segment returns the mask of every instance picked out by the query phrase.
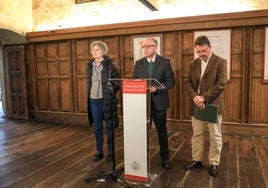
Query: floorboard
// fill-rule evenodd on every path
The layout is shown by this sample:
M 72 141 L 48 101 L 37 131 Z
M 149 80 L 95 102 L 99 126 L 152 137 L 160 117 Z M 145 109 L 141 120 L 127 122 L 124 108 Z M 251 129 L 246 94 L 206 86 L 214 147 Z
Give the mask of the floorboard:
M 84 125 L 75 125 L 17 120 L 0 121 L 0 187 L 10 187 L 14 188 L 27 187 L 43 188 L 52 187 L 81 188 L 92 187 L 101 188 L 126 187 L 124 182 L 117 182 L 113 180 L 102 182 L 98 181 L 115 171 L 119 181 L 124 179 L 124 146 L 123 129 L 120 127 L 115 130 L 115 150 L 116 156 L 115 165 L 115 170 L 112 164 L 107 162 L 106 159 L 96 163 L 92 160 L 95 153 L 95 140 L 93 131 L 93 127 L 89 127 Z M 259 188 L 268 187 L 268 135 L 268 131 L 262 136 L 244 133 L 241 135 L 234 134 L 223 134 L 223 145 L 219 176 L 215 178 L 209 176 L 208 170 L 209 166 L 208 162 L 209 134 L 205 135 L 205 148 L 203 164 L 203 168 L 185 172 L 184 167 L 191 159 L 191 132 L 185 130 L 173 132 L 169 132 L 169 141 L 171 170 L 163 170 L 158 152 L 159 151 L 157 134 L 153 128 L 149 133 L 149 155 L 150 161 L 149 170 L 150 174 L 156 175 L 155 179 L 150 185 L 126 180 L 124 181 L 133 187 L 174 188 L 172 187 L 186 188 L 190 187 L 201 188 L 236 187 L 240 188 L 249 187 Z M 107 154 L 107 142 L 105 137 L 104 144 L 105 157 Z M 86 180 L 90 180 L 87 184 Z

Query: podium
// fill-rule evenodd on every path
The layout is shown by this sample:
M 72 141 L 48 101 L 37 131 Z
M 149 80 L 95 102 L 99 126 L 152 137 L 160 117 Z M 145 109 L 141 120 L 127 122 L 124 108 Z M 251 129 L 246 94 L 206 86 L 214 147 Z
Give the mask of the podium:
M 148 130 L 151 125 L 151 94 L 147 92 L 149 87 L 152 86 L 156 87 L 158 89 L 164 89 L 165 87 L 159 82 L 155 79 L 110 79 L 109 81 L 118 85 L 121 84 L 123 97 L 123 118 L 124 140 L 124 178 L 133 181 L 148 183 L 152 182 L 157 176 L 150 173 L 149 148 L 149 137 Z

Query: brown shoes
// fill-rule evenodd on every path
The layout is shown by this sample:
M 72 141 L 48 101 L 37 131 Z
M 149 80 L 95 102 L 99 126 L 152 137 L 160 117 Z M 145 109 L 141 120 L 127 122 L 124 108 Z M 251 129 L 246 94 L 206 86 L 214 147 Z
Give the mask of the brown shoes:
M 200 161 L 193 161 L 189 163 L 185 168 L 186 170 L 190 170 L 198 168 L 202 168 L 202 162 Z M 218 165 L 210 165 L 209 168 L 209 174 L 214 177 L 217 177 L 219 172 L 218 169 Z
M 210 175 L 214 177 L 217 177 L 219 172 L 218 170 L 218 166 L 216 165 L 210 165 L 209 170 Z
M 189 170 L 198 168 L 202 168 L 202 162 L 200 161 L 193 161 L 189 163 L 185 168 L 185 170 Z

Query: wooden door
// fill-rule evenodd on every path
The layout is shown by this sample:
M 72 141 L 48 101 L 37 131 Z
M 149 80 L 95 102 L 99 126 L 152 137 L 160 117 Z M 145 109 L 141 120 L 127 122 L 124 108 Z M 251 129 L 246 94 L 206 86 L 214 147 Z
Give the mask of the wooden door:
M 27 92 L 27 81 L 25 71 L 26 73 L 25 63 L 26 65 L 25 58 L 25 47 L 22 45 L 18 46 L 6 46 L 4 49 L 4 63 L 5 77 L 6 97 L 7 117 L 9 118 L 28 119 L 28 113 Z

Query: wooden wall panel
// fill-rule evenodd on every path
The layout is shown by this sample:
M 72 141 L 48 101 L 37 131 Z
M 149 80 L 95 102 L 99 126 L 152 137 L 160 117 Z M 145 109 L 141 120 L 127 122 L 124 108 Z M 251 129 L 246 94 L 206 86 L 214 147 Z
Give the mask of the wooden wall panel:
M 36 94 L 37 99 L 35 100 L 37 100 L 37 104 L 36 104 L 37 106 L 35 110 L 49 111 L 48 110 L 48 103 L 49 97 L 48 93 L 47 80 L 45 79 L 37 79 L 36 82 L 36 88 L 37 96 Z
M 35 75 L 38 100 L 36 110 L 61 112 L 61 110 L 67 111 L 71 112 L 72 110 L 73 97 L 72 96 L 72 85 L 70 65 L 71 61 L 70 54 L 70 47 L 69 42 L 52 42 L 48 44 L 39 44 L 35 46 L 36 71 L 36 75 Z M 62 86 L 61 82 L 62 78 L 64 81 Z M 62 107 L 63 101 L 64 99 L 64 107 Z
M 32 74 L 34 85 L 31 89 L 30 93 L 35 93 L 36 99 L 31 101 L 35 107 L 34 111 L 48 112 L 52 110 L 56 114 L 67 117 L 71 114 L 74 119 L 83 116 L 85 119 L 87 115 L 87 74 L 86 70 L 88 61 L 91 57 L 89 50 L 89 44 L 96 40 L 101 40 L 107 43 L 109 50 L 108 54 L 113 58 L 120 71 L 122 78 L 131 78 L 134 66 L 133 57 L 132 35 L 161 33 L 163 37 L 163 55 L 171 60 L 172 67 L 176 77 L 176 85 L 170 92 L 170 107 L 167 115 L 170 120 L 185 122 L 190 122 L 189 106 L 190 100 L 184 89 L 184 79 L 189 67 L 189 63 L 194 59 L 194 32 L 197 30 L 204 30 L 213 29 L 217 30 L 222 28 L 231 30 L 231 48 L 230 79 L 224 92 L 225 106 L 225 113 L 223 121 L 229 124 L 238 124 L 242 125 L 255 124 L 263 124 L 268 125 L 266 104 L 265 102 L 268 97 L 267 84 L 263 83 L 264 53 L 264 28 L 268 20 L 267 11 L 262 11 L 245 14 L 228 14 L 218 15 L 212 18 L 205 16 L 183 19 L 169 19 L 157 22 L 147 22 L 131 23 L 120 25 L 105 26 L 90 28 L 71 29 L 69 32 L 65 31 L 46 32 L 34 33 L 28 36 L 29 41 L 32 42 L 29 46 L 28 57 L 30 57 L 29 67 L 34 67 Z M 122 115 L 122 98 L 119 96 L 119 107 L 120 115 Z M 32 55 L 32 49 L 34 49 L 34 55 Z
M 172 107 L 170 108 L 174 108 L 174 114 L 172 118 L 173 119 L 181 119 L 182 117 L 182 106 L 185 104 L 183 100 L 183 90 L 183 79 L 181 79 L 183 74 L 182 71 L 182 36 L 181 32 L 175 32 L 171 34 L 175 36 L 173 36 L 173 41 L 171 41 L 173 50 L 173 61 L 171 62 L 174 73 L 176 78 L 176 82 L 171 94 L 170 95 L 170 102 L 176 106 Z M 175 101 L 173 100 L 176 99 Z
M 238 77 L 241 78 L 243 73 L 243 62 L 244 46 L 244 32 L 243 28 L 235 28 L 232 30 L 231 45 L 231 54 L 230 73 L 230 77 L 233 78 L 233 77 L 238 78 Z
M 39 77 L 47 75 L 47 64 L 48 63 L 44 62 L 40 61 L 42 62 L 36 62 L 36 76 Z
M 223 121 L 231 122 L 240 121 L 238 122 L 243 122 L 242 115 L 243 102 L 244 98 L 243 91 L 244 91 L 243 80 L 243 73 L 244 67 L 243 69 L 244 63 L 243 64 L 244 57 L 244 53 L 245 49 L 243 47 L 244 37 L 244 33 L 243 28 L 237 28 L 232 31 L 231 40 L 231 52 L 230 73 L 230 80 L 229 80 L 225 90 L 224 93 L 225 109 L 225 113 L 223 117 Z
M 264 52 L 260 53 L 262 54 L 253 54 L 252 61 L 252 77 L 255 78 L 260 78 L 262 81 L 263 77 L 264 61 Z
M 264 35 L 265 37 L 264 28 L 262 27 L 257 27 L 252 29 L 253 40 L 252 47 L 252 55 L 251 82 L 252 82 L 249 93 L 250 93 L 249 104 L 249 110 L 250 114 L 249 123 L 252 123 L 263 124 L 268 122 L 268 115 L 267 117 L 268 111 L 267 105 L 268 89 L 268 85 L 263 83 L 263 79 L 264 59 Z
M 73 41 L 73 45 L 74 49 L 73 54 L 74 52 L 74 58 L 77 59 L 88 59 L 88 57 L 90 53 L 90 42 L 88 40 L 82 39 L 84 40 L 77 40 Z
M 27 82 L 27 91 L 29 116 L 30 119 L 34 119 L 35 113 L 36 99 L 37 101 L 36 90 L 36 72 L 35 67 L 36 65 L 35 59 L 34 45 L 29 45 L 27 46 L 26 47 L 26 52 L 32 52 L 30 53 L 26 53 L 26 64 L 27 70 L 26 68 Z M 33 63 L 34 61 L 35 63 Z
M 187 93 L 184 89 L 185 86 L 184 81 L 186 75 L 189 70 L 189 66 L 192 61 L 193 61 L 194 57 L 194 38 L 193 40 L 194 35 L 193 32 L 183 32 L 182 35 L 181 43 L 182 49 L 182 58 L 181 67 L 182 71 L 181 72 L 182 86 L 181 91 L 182 95 L 181 99 L 182 120 L 188 120 L 191 118 L 191 114 L 189 112 L 190 103 L 190 99 Z
M 56 77 L 58 76 L 58 72 L 59 72 L 57 59 L 53 59 L 55 60 L 48 60 L 47 63 L 48 77 Z
M 59 92 L 61 88 L 60 88 L 58 83 L 58 79 L 52 78 L 53 79 L 48 79 L 48 84 L 49 96 L 46 100 L 48 103 L 49 104 L 48 111 L 61 111 L 59 107 L 60 107 L 60 100 L 59 96 L 60 92 Z
M 57 47 L 58 47 L 57 43 L 49 43 L 46 45 L 47 51 L 46 57 L 49 62 L 49 60 L 53 60 L 57 59 L 58 54 L 58 50 Z
M 73 94 L 73 85 L 72 78 L 73 78 L 71 69 L 72 65 L 71 50 L 70 42 L 65 41 L 63 42 L 59 42 L 58 45 L 58 52 L 57 56 L 58 62 L 58 75 L 59 81 L 58 85 L 60 89 L 59 95 L 59 99 L 60 111 L 65 112 L 73 112 L 73 103 L 74 99 Z
M 87 113 L 87 80 L 85 79 L 77 79 L 76 82 L 76 93 L 75 93 L 77 97 L 76 96 L 75 104 L 75 108 L 76 106 L 75 111 L 77 113 Z
M 69 58 L 68 60 L 59 59 L 59 75 L 62 79 L 63 76 L 64 78 L 72 76 L 71 75 L 71 67 Z
M 132 73 L 134 65 L 133 55 L 132 48 L 132 40 L 131 36 L 123 36 L 122 39 L 122 49 L 121 49 L 123 56 L 122 62 L 120 67 L 119 67 L 121 71 L 120 70 L 122 76 L 123 74 L 125 78 L 130 78 L 132 77 Z
M 262 27 L 253 27 L 253 35 L 252 48 L 253 46 L 252 50 L 254 54 L 259 53 L 263 53 L 264 49 L 264 45 L 265 37 L 264 28 Z
M 251 113 L 250 123 L 255 124 L 267 124 L 268 120 L 268 111 L 267 104 L 268 104 L 267 100 L 268 86 L 267 84 L 263 85 L 262 80 L 263 79 L 253 79 L 252 82 L 252 99 L 250 103 L 250 115 Z
M 85 78 L 86 75 L 87 77 L 87 68 L 88 60 L 86 59 L 81 59 L 83 60 L 77 59 L 76 60 L 74 63 L 75 71 L 75 76 L 81 77 L 81 76 Z
M 232 54 L 231 58 L 230 69 L 231 70 L 230 73 L 230 77 L 234 79 L 242 79 L 243 73 L 243 54 Z
M 177 74 L 178 72 L 179 67 L 179 63 L 175 61 L 175 59 L 177 52 L 178 49 L 174 47 L 177 41 L 174 40 L 175 36 L 175 33 L 171 32 L 173 33 L 167 33 L 163 35 L 163 45 L 162 43 L 163 49 L 163 56 L 169 59 L 173 70 L 174 71 L 176 84 L 179 88 L 179 74 Z M 170 107 L 167 112 L 167 117 L 171 119 L 174 119 L 176 116 L 176 110 L 179 105 L 176 99 L 180 97 L 179 93 L 177 92 L 176 91 L 176 86 L 175 86 L 170 90 L 169 91 L 169 95 Z
M 108 54 L 113 60 L 115 65 L 118 67 L 120 66 L 118 53 L 119 54 L 120 54 L 120 50 L 118 41 L 116 37 L 106 37 L 108 38 L 104 38 L 103 41 L 107 44 L 108 50 Z
M 72 84 L 70 83 L 70 79 L 68 78 L 64 79 L 64 78 L 60 80 L 60 87 L 61 89 L 59 95 L 60 93 L 60 97 L 61 111 L 64 112 L 73 112 L 73 93 Z
M 231 83 L 227 84 L 227 86 L 225 89 L 224 93 L 224 97 L 225 113 L 223 117 L 223 121 L 232 122 L 242 122 L 242 118 L 241 113 L 242 115 L 242 106 L 243 94 L 243 90 L 240 79 L 233 79 Z
M 34 48 L 35 54 L 34 52 L 35 57 L 35 61 L 39 62 L 40 61 L 44 61 L 46 58 L 46 44 L 45 46 L 42 42 L 42 44 L 36 44 L 34 45 L 35 49 Z
M 73 66 L 73 77 L 74 89 L 73 87 L 74 93 L 74 105 L 75 109 L 74 112 L 77 113 L 86 113 L 87 111 L 87 65 L 90 58 L 90 43 L 94 41 L 84 40 L 86 39 L 82 40 L 76 40 L 72 42 L 73 54 L 72 54 L 74 59 Z

